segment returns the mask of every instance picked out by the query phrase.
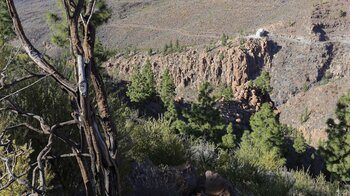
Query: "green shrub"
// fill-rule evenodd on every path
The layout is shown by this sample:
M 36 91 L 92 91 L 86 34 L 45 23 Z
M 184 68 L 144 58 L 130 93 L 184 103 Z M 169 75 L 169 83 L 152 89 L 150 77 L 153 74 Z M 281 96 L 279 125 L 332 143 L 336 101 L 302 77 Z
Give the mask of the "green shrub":
M 339 17 L 345 17 L 347 14 L 347 12 L 343 10 L 339 10 Z
M 233 133 L 233 127 L 232 123 L 229 123 L 229 125 L 227 127 L 226 133 L 227 132 L 223 137 L 222 135 L 222 143 L 224 147 L 229 148 L 235 148 L 236 144 L 236 137 Z
M 259 195 L 263 196 L 268 195 L 300 195 L 304 196 L 311 195 L 309 196 L 332 195 L 346 195 L 350 192 L 343 186 L 336 182 L 334 183 L 326 181 L 324 175 L 320 175 L 312 178 L 308 173 L 302 170 L 292 170 L 290 171 L 284 168 L 277 168 L 273 170 L 265 169 L 237 159 L 236 155 L 227 151 L 218 150 L 217 157 L 213 164 L 215 165 L 215 170 L 232 182 L 242 195 Z
M 282 167 L 285 163 L 285 159 L 281 158 L 281 156 L 278 148 L 275 147 L 270 149 L 265 148 L 255 141 L 251 136 L 247 130 L 243 135 L 241 140 L 240 147 L 236 152 L 236 156 L 239 161 L 245 164 L 248 164 L 253 166 L 262 168 L 266 170 L 276 170 Z
M 271 76 L 270 78 L 269 72 L 268 72 L 264 70 L 265 71 L 262 71 L 260 76 L 254 81 L 255 86 L 259 89 L 260 89 L 262 93 L 266 94 L 271 93 L 272 89 L 271 85 L 270 87 L 270 82 Z
M 188 156 L 190 159 L 195 165 L 199 172 L 199 173 L 203 173 L 208 170 L 215 168 L 216 163 L 218 156 L 217 150 L 217 146 L 214 143 L 206 141 L 205 139 L 199 138 L 190 138 L 189 141 Z
M 132 142 L 132 148 L 130 152 L 132 158 L 139 161 L 143 161 L 147 159 L 151 160 L 154 164 L 158 165 L 162 164 L 169 165 L 177 165 L 181 164 L 185 162 L 186 154 L 185 147 L 181 138 L 175 134 L 171 128 L 171 122 L 163 118 L 158 119 L 160 120 L 150 120 L 140 125 L 136 125 L 131 129 L 130 134 Z
M 337 190 L 339 186 L 335 183 L 331 183 L 325 180 L 325 176 L 321 174 L 315 178 L 312 178 L 308 173 L 301 170 L 297 171 L 292 171 L 291 174 L 294 181 L 293 186 L 289 193 L 289 195 L 308 195 L 312 196 L 327 195 L 336 195 Z
M 222 95 L 225 99 L 226 100 L 232 100 L 234 97 L 233 91 L 231 87 L 227 87 L 223 89 L 222 94 Z
M 300 117 L 300 120 L 301 124 L 302 124 L 308 121 L 310 117 L 311 113 L 311 111 L 309 111 L 307 107 L 306 107 Z
M 22 180 L 27 180 L 28 176 L 29 175 L 25 173 L 30 167 L 30 155 L 33 151 L 30 146 L 30 145 L 26 144 L 22 146 L 14 146 L 18 148 L 12 150 L 19 151 L 23 151 L 22 155 L 17 157 L 16 162 L 13 167 L 12 171 L 15 175 L 19 175 L 23 173 L 24 175 L 19 178 Z M 25 191 L 31 191 L 24 185 L 22 185 L 15 181 L 14 183 L 0 192 L 4 195 L 20 195 Z M 0 161 L 0 172 L 2 175 L 8 172 L 5 165 L 3 161 Z M 15 156 L 15 152 L 12 156 L 7 154 L 5 147 L 0 147 L 0 152 L 1 154 L 5 154 L 9 157 L 14 158 Z M 1 185 L 3 185 L 7 183 L 11 179 L 7 178 L 2 178 L 0 181 Z
M 148 50 L 148 55 L 151 56 L 153 55 L 153 50 L 154 49 L 150 48 Z
M 307 148 L 307 146 L 305 138 L 304 138 L 302 133 L 298 132 L 295 133 L 296 135 L 293 142 L 293 147 L 297 153 L 301 154 L 305 152 Z
M 223 52 L 221 52 L 219 56 L 219 60 L 222 61 L 223 61 L 225 57 Z
M 227 42 L 229 37 L 224 33 L 223 33 L 221 37 L 221 42 L 222 46 L 227 46 Z
M 288 178 L 285 175 L 279 168 L 273 171 L 270 171 L 241 160 L 237 158 L 234 154 L 226 151 L 221 151 L 217 154 L 219 155 L 216 162 L 216 170 L 220 172 L 221 175 L 230 180 L 241 194 L 242 195 L 262 195 L 260 196 L 269 195 L 286 195 L 292 186 L 293 182 Z

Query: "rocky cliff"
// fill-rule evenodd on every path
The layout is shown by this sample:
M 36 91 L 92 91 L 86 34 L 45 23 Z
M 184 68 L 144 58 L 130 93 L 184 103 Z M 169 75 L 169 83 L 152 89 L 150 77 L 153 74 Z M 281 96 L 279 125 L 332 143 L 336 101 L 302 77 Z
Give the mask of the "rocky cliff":
M 163 73 L 165 69 L 169 70 L 174 80 L 176 86 L 177 100 L 192 101 L 196 98 L 198 91 L 198 87 L 206 81 L 211 83 L 215 88 L 214 92 L 222 91 L 224 87 L 231 87 L 236 101 L 226 102 L 219 101 L 218 106 L 226 120 L 234 121 L 243 129 L 249 125 L 249 118 L 252 112 L 256 111 L 264 98 L 257 94 L 256 91 L 248 88 L 248 82 L 255 79 L 260 73 L 262 69 L 271 68 L 272 56 L 276 47 L 274 42 L 267 39 L 256 39 L 250 38 L 244 39 L 231 40 L 229 46 L 222 46 L 218 45 L 209 50 L 202 48 L 193 48 L 181 53 L 177 52 L 167 55 L 159 54 L 153 55 L 141 54 L 135 54 L 131 56 L 118 55 L 105 64 L 110 75 L 122 80 L 128 80 L 135 69 L 141 69 L 147 60 L 151 62 L 156 80 L 159 85 Z
M 199 48 L 192 48 L 185 52 L 181 53 L 176 52 L 168 55 L 159 54 L 150 56 L 145 54 L 136 54 L 130 57 L 126 57 L 123 55 L 118 55 L 106 64 L 110 73 L 115 74 L 119 79 L 128 80 L 134 69 L 140 69 L 145 63 L 147 59 L 151 62 L 156 79 L 159 83 L 165 69 L 169 69 L 175 83 L 178 97 L 182 97 L 186 100 L 193 100 L 197 92 L 197 88 L 206 81 L 210 82 L 213 86 L 227 86 L 232 88 L 234 95 L 237 99 L 247 99 L 248 95 L 246 89 L 247 82 L 256 78 L 264 67 L 271 67 L 273 42 L 263 39 L 249 39 L 237 46 L 237 41 L 226 47 L 218 46 L 209 51 Z

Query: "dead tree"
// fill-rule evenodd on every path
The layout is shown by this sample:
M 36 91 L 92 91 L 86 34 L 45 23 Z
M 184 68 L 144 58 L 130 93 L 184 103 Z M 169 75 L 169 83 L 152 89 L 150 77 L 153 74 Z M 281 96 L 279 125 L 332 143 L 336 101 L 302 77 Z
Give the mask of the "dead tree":
M 46 60 L 41 52 L 34 47 L 27 37 L 24 31 L 13 0 L 6 0 L 10 16 L 13 22 L 13 28 L 25 51 L 38 68 L 45 74 L 32 74 L 14 81 L 14 83 L 2 85 L 2 88 L 7 88 L 13 85 L 34 77 L 51 77 L 69 97 L 72 103 L 73 120 L 52 125 L 47 124 L 42 116 L 21 110 L 18 106 L 9 99 L 3 99 L 7 106 L 0 110 L 31 118 L 40 124 L 40 128 L 24 123 L 8 127 L 5 131 L 21 126 L 33 131 L 50 136 L 49 137 L 47 144 L 38 155 L 35 169 L 32 171 L 39 174 L 40 185 L 36 186 L 34 182 L 20 182 L 38 194 L 46 194 L 46 189 L 42 161 L 46 159 L 50 158 L 49 153 L 52 147 L 52 138 L 57 137 L 72 149 L 72 154 L 68 155 L 61 155 L 67 157 L 75 157 L 84 183 L 86 195 L 120 195 L 120 179 L 117 161 L 118 157 L 117 146 L 117 131 L 110 113 L 106 94 L 103 81 L 101 77 L 96 63 L 94 54 L 95 36 L 95 28 L 91 21 L 94 16 L 95 6 L 97 0 L 62 0 L 68 21 L 70 45 L 75 64 L 76 76 L 75 81 L 70 81 L 61 73 L 50 62 Z M 83 139 L 82 144 L 84 148 L 80 148 L 78 144 L 57 131 L 56 130 L 66 126 L 72 126 L 77 125 L 81 131 Z M 7 175 L 11 177 L 9 183 L 22 180 L 11 172 L 9 160 L 3 158 L 9 167 Z M 96 113 L 94 107 L 91 103 L 90 93 L 94 93 L 97 103 Z M 2 141 L 1 145 L 11 146 L 11 142 Z M 15 153 L 15 158 L 17 155 L 14 150 L 7 153 Z M 91 81 L 92 89 L 88 88 Z M 82 157 L 88 157 L 88 159 L 82 159 Z

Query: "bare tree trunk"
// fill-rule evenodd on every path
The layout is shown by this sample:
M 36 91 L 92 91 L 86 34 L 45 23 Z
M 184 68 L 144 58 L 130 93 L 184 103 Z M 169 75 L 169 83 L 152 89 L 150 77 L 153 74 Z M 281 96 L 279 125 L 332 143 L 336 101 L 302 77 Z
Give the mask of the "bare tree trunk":
M 79 153 L 74 149 L 72 149 L 73 153 L 78 155 L 76 156 L 74 157 L 76 158 L 82 177 L 86 194 L 87 195 L 93 195 L 95 191 L 91 188 L 93 188 L 91 180 L 90 180 L 91 178 L 88 173 L 85 165 L 83 161 L 79 155 L 78 156 Z
M 112 116 L 109 110 L 107 96 L 105 90 L 103 81 L 95 61 L 94 55 L 95 35 L 95 31 L 94 27 L 90 24 L 84 27 L 86 35 L 88 35 L 84 37 L 90 39 L 84 39 L 83 46 L 85 57 L 88 61 L 91 69 L 91 74 L 90 74 L 95 93 L 101 125 L 105 135 L 108 153 L 113 165 L 109 165 L 110 169 L 105 171 L 109 174 L 108 182 L 116 182 L 120 185 L 120 178 L 117 163 L 117 140 L 116 142 L 117 133 L 115 125 L 112 119 Z M 120 189 L 120 187 L 117 189 L 113 186 L 109 186 L 109 192 L 113 193 Z
M 51 75 L 62 89 L 66 91 L 78 107 L 73 109 L 77 114 L 80 126 L 84 133 L 84 143 L 90 155 L 90 170 L 86 165 L 84 160 L 80 157 L 78 150 L 72 148 L 73 152 L 77 154 L 76 159 L 83 179 L 85 190 L 87 195 L 120 195 L 120 179 L 118 174 L 117 155 L 117 131 L 111 115 L 109 109 L 108 103 L 103 81 L 99 73 L 94 57 L 95 30 L 90 21 L 93 13 L 96 0 L 90 0 L 87 4 L 82 0 L 75 1 L 71 0 L 62 0 L 64 5 L 68 21 L 70 41 L 76 64 L 77 77 L 74 85 L 61 74 L 48 62 L 43 58 L 39 51 L 34 48 L 25 35 L 24 31 L 14 5 L 13 0 L 7 0 L 8 7 L 13 21 L 16 33 L 20 39 L 26 51 L 40 69 Z M 91 76 L 93 86 L 97 101 L 98 111 L 100 118 L 95 117 L 89 97 L 89 83 L 88 76 Z M 82 10 L 89 11 L 83 17 Z M 101 125 L 103 132 L 99 131 Z

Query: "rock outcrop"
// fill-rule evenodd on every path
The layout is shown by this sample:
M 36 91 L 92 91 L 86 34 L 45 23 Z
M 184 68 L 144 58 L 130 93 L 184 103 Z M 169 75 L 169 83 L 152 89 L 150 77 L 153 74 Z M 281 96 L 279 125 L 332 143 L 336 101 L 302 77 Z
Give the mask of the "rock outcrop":
M 237 99 L 249 99 L 249 94 L 247 91 L 247 82 L 256 78 L 263 67 L 271 67 L 271 60 L 272 58 L 270 48 L 273 43 L 265 39 L 249 39 L 242 43 L 233 47 L 218 47 L 208 52 L 203 49 L 190 49 L 183 53 L 174 53 L 167 55 L 158 54 L 152 56 L 141 54 L 125 58 L 122 54 L 110 60 L 107 64 L 108 69 L 110 73 L 116 74 L 118 79 L 128 80 L 134 69 L 140 69 L 148 59 L 152 64 L 156 80 L 159 82 L 165 69 L 169 69 L 177 88 L 177 95 L 182 97 L 186 100 L 192 100 L 197 92 L 197 88 L 205 81 L 209 82 L 215 86 L 226 86 L 231 87 Z
M 217 173 L 210 171 L 206 171 L 205 176 L 205 191 L 206 195 L 217 196 L 234 196 L 234 189 L 231 183 L 226 179 L 221 176 Z
M 161 168 L 157 167 L 147 160 L 146 162 L 139 164 L 134 164 L 128 179 L 129 179 L 127 183 L 132 188 L 132 192 L 127 194 L 134 195 L 155 195 L 159 196 L 180 195 L 227 196 L 233 196 L 238 195 L 231 182 L 221 176 L 217 173 L 208 170 L 204 175 L 197 175 L 195 169 L 191 165 L 187 164 L 175 167 L 165 167 Z
M 222 90 L 224 86 L 232 88 L 235 100 L 230 102 L 220 101 L 217 105 L 222 115 L 227 121 L 236 122 L 237 126 L 243 130 L 249 128 L 249 121 L 250 115 L 258 109 L 263 101 L 270 101 L 249 87 L 249 81 L 254 80 L 260 73 L 262 69 L 270 69 L 274 50 L 276 48 L 275 43 L 267 39 L 256 39 L 250 38 L 248 39 L 237 39 L 227 47 L 218 46 L 210 51 L 199 48 L 195 49 L 194 48 L 182 53 L 174 53 L 166 55 L 160 54 L 150 56 L 145 54 L 136 54 L 130 57 L 126 57 L 123 55 L 118 55 L 105 64 L 110 75 L 122 80 L 128 80 L 135 69 L 141 69 L 147 60 L 151 62 L 156 80 L 159 85 L 163 73 L 165 69 L 169 70 L 174 80 L 176 87 L 177 96 L 176 100 L 192 101 L 196 99 L 199 86 L 206 81 L 211 83 L 215 87 L 217 87 L 216 91 Z

